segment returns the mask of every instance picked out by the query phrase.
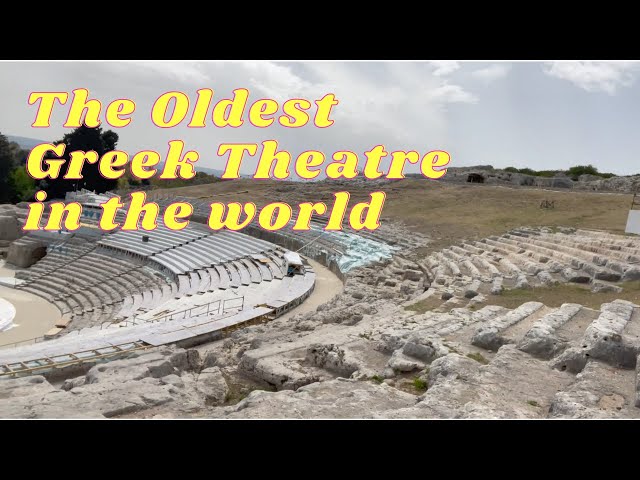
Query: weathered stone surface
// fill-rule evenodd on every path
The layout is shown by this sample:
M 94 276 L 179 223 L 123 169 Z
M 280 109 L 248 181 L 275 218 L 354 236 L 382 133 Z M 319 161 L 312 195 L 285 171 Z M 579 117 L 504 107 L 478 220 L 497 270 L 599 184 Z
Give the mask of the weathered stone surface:
M 13 216 L 4 215 L 0 210 L 0 240 L 5 240 L 12 241 L 17 239 L 22 236 L 21 227 L 18 222 L 16 218 Z
M 481 285 L 481 284 L 480 280 L 476 279 L 471 284 L 467 286 L 464 292 L 464 297 L 470 299 L 476 297 L 479 293 L 478 291 Z
M 423 362 L 428 363 L 448 353 L 448 349 L 442 345 L 442 343 L 439 337 L 425 335 L 419 333 L 411 336 L 402 349 L 402 353 L 406 356 L 415 358 Z
M 503 277 L 499 276 L 495 276 L 493 280 L 490 292 L 493 295 L 499 295 L 502 293 L 503 289 Z
M 42 376 L 38 375 L 19 378 L 6 378 L 0 379 L 0 399 L 14 398 L 31 395 L 43 395 L 55 391 L 55 388 Z
M 518 348 L 521 350 L 542 358 L 549 359 L 555 354 L 559 352 L 566 346 L 564 342 L 559 339 L 556 334 L 557 330 L 579 313 L 582 308 L 580 304 L 564 304 L 558 309 L 554 310 L 537 321 L 533 325 L 518 344 Z
M 190 371 L 199 369 L 202 365 L 202 360 L 198 351 L 194 349 L 185 350 L 181 349 L 175 349 L 174 353 L 170 354 L 169 359 L 168 359 L 172 366 L 179 371 Z
M 140 380 L 150 376 L 156 378 L 164 377 L 177 371 L 166 357 L 158 352 L 154 352 L 130 359 L 118 360 L 94 366 L 87 372 L 86 379 L 86 383 L 90 384 L 108 381 L 119 381 Z
M 456 418 L 544 418 L 554 394 L 572 381 L 573 377 L 569 373 L 550 370 L 546 362 L 537 360 L 525 353 L 518 350 L 512 345 L 502 346 L 490 364 L 483 366 L 474 361 L 477 365 L 475 373 L 472 365 L 450 355 L 437 360 L 432 364 L 431 369 L 438 369 L 448 363 L 450 359 L 455 359 L 454 373 L 445 376 L 435 373 L 433 380 L 434 386 L 428 389 L 421 403 L 423 408 L 440 416 Z
M 515 288 L 518 289 L 523 289 L 530 288 L 530 285 L 525 275 L 521 274 L 517 276 Z
M 387 365 L 394 371 L 404 373 L 421 370 L 425 367 L 425 363 L 421 361 L 414 358 L 409 357 L 405 355 L 399 350 L 396 350 L 392 355 Z
M 622 276 L 622 281 L 629 281 L 640 280 L 640 268 L 634 268 L 636 267 L 628 269 Z
M 168 390 L 173 387 L 161 385 L 159 380 L 146 378 L 142 381 L 128 381 L 122 382 L 115 376 L 111 381 L 103 378 L 99 383 L 87 384 L 73 388 L 69 391 L 55 389 L 44 394 L 32 394 L 19 397 L 0 399 L 0 417 L 5 418 L 87 418 L 112 417 L 141 411 L 151 407 L 174 401 L 174 395 Z
M 588 283 L 591 281 L 591 277 L 571 268 L 565 268 L 562 272 L 563 277 L 569 282 L 574 283 Z
M 315 313 L 312 320 L 326 324 L 339 323 L 354 324 L 362 320 L 364 315 L 375 313 L 375 308 L 365 303 L 357 303 L 359 304 L 330 309 L 326 309 Z
M 553 278 L 549 272 L 545 270 L 542 270 L 537 273 L 537 278 L 545 285 L 552 285 L 556 283 L 557 283 L 557 281 L 553 279 Z
M 175 374 L 170 374 L 170 375 L 163 377 L 160 379 L 161 383 L 167 385 L 171 385 L 177 388 L 182 388 L 186 385 L 185 384 L 182 378 Z
M 416 270 L 406 270 L 403 275 L 403 279 L 412 281 L 416 281 L 416 282 L 421 280 L 423 276 L 423 272 Z
M 637 416 L 636 399 L 634 388 L 634 380 L 635 372 L 631 370 L 620 370 L 616 371 L 610 366 L 598 361 L 589 360 L 582 371 L 576 377 L 575 382 L 555 395 L 551 404 L 549 413 L 550 417 L 559 418 L 628 418 Z
M 601 314 L 587 328 L 583 337 L 576 345 L 566 349 L 563 353 L 553 360 L 553 367 L 576 373 L 581 371 L 589 359 L 599 359 L 610 364 L 625 368 L 634 368 L 638 348 L 635 340 L 629 341 L 624 339 L 623 332 L 633 313 L 634 303 L 622 300 L 616 300 L 601 306 Z
M 360 368 L 359 362 L 351 356 L 348 352 L 334 344 L 325 345 L 319 344 L 315 344 L 308 347 L 306 355 L 306 360 L 317 367 L 323 368 L 340 376 L 348 378 Z
M 614 285 L 609 284 L 598 281 L 593 281 L 592 284 L 591 291 L 595 293 L 602 292 L 612 292 L 619 293 L 623 291 L 621 287 Z
M 204 369 L 216 366 L 218 366 L 218 354 L 214 352 L 207 352 L 202 362 L 202 368 Z
M 62 386 L 61 385 L 61 389 L 67 391 L 72 390 L 72 389 L 86 384 L 87 380 L 85 376 L 79 376 L 81 377 L 77 377 L 70 379 L 65 380 Z
M 248 374 L 257 378 L 263 380 L 279 389 L 296 389 L 300 387 L 319 380 L 318 376 L 307 372 L 302 368 L 298 362 L 281 357 L 267 356 L 263 356 L 259 350 L 254 351 L 248 351 L 244 353 L 239 364 L 239 368 Z
M 220 411 L 220 415 L 229 418 L 369 418 L 386 418 L 394 410 L 414 405 L 417 397 L 384 384 L 377 384 L 373 382 L 350 380 L 340 378 L 301 387 L 296 391 L 267 392 L 263 391 L 254 391 L 234 407 Z
M 385 332 L 380 335 L 380 339 L 377 344 L 376 347 L 379 351 L 390 354 L 394 352 L 394 351 L 403 347 L 407 340 L 407 334 L 395 333 L 389 333 Z
M 428 379 L 428 384 L 431 386 L 438 384 L 448 378 L 452 378 L 468 380 L 478 371 L 480 364 L 474 360 L 455 353 L 451 353 L 437 359 L 432 362 L 429 368 Z
M 24 268 L 28 268 L 46 255 L 46 248 L 43 243 L 38 242 L 20 243 L 14 241 L 9 247 L 7 254 L 7 262 L 18 267 Z
M 526 302 L 516 309 L 502 316 L 493 319 L 487 322 L 480 327 L 472 337 L 471 344 L 487 349 L 496 350 L 507 341 L 501 334 L 505 330 L 509 327 L 521 321 L 544 306 L 539 302 Z
M 229 388 L 219 367 L 213 367 L 202 370 L 198 376 L 196 387 L 197 391 L 203 395 L 204 395 L 206 405 L 219 405 L 224 403 L 229 392 Z
M 0 204 L 0 215 L 8 215 L 10 216 L 14 214 L 17 208 L 15 205 L 11 204 Z
M 636 376 L 635 380 L 636 392 L 636 397 L 635 406 L 639 408 L 640 408 L 640 355 L 638 355 L 636 363 Z
M 600 280 L 611 282 L 616 282 L 621 280 L 621 275 L 615 272 L 607 271 L 599 271 L 601 272 L 596 272 L 594 276 L 595 279 Z

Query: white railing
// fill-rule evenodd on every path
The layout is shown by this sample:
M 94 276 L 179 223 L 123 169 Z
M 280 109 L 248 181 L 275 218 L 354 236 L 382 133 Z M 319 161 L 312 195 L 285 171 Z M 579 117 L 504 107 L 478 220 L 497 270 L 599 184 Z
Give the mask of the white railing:
M 101 330 L 116 325 L 120 327 L 128 327 L 142 324 L 166 322 L 166 321 L 179 320 L 204 316 L 221 315 L 232 309 L 244 310 L 244 296 L 227 299 L 221 299 L 202 305 L 195 306 L 190 308 L 166 314 L 158 317 L 147 319 L 139 319 L 140 315 L 136 316 L 129 320 L 104 323 L 101 326 Z M 229 303 L 240 301 L 240 304 L 235 306 L 229 306 Z

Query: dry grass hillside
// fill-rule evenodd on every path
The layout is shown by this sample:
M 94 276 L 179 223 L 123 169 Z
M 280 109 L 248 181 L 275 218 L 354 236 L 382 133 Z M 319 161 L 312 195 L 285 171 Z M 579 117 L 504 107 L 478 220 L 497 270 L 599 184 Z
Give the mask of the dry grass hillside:
M 163 190 L 159 192 L 196 197 L 213 201 L 253 201 L 260 206 L 275 201 L 286 201 L 293 206 L 304 201 L 323 201 L 330 205 L 333 191 L 346 190 L 351 193 L 351 203 L 367 200 L 369 192 L 383 190 L 388 194 L 381 220 L 398 220 L 415 230 L 430 236 L 434 240 L 428 250 L 444 247 L 465 238 L 480 238 L 505 232 L 512 228 L 523 226 L 564 226 L 607 230 L 620 233 L 624 231 L 628 209 L 632 198 L 631 194 L 618 194 L 544 190 L 531 188 L 512 188 L 499 186 L 446 184 L 422 179 L 410 178 L 381 185 L 346 182 L 338 185 L 330 182 L 310 183 L 263 181 L 244 179 L 225 181 L 213 184 Z M 554 201 L 555 209 L 539 208 L 543 200 Z

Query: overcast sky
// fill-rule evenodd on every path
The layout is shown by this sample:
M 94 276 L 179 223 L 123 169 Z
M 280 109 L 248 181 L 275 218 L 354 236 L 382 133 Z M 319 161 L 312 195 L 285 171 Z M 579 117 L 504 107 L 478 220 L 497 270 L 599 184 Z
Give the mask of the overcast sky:
M 578 164 L 593 164 L 603 171 L 621 174 L 640 173 L 640 107 L 640 62 L 282 62 L 260 61 L 217 62 L 0 62 L 0 133 L 53 141 L 69 131 L 63 127 L 67 112 L 66 106 L 55 107 L 50 129 L 31 128 L 37 109 L 26 102 L 31 91 L 69 91 L 78 88 L 88 88 L 92 97 L 101 100 L 104 106 L 118 98 L 131 98 L 138 104 L 130 126 L 114 129 L 120 136 L 119 148 L 131 154 L 148 148 L 165 154 L 168 140 L 183 139 L 187 148 L 197 150 L 203 167 L 222 169 L 225 161 L 216 155 L 218 144 L 225 142 L 259 143 L 273 138 L 294 155 L 308 149 L 319 149 L 329 156 L 338 150 L 352 150 L 364 159 L 363 151 L 382 143 L 388 150 L 416 150 L 423 154 L 431 150 L 447 150 L 451 155 L 451 166 L 483 165 L 529 167 L 536 169 L 562 169 Z M 162 130 L 151 123 L 149 112 L 154 101 L 165 91 L 181 90 L 195 100 L 195 92 L 202 87 L 215 90 L 214 102 L 229 96 L 234 88 L 248 88 L 251 92 L 250 101 L 268 97 L 281 101 L 291 98 L 316 99 L 333 92 L 341 103 L 333 109 L 334 126 L 322 130 L 311 125 L 292 129 L 274 125 L 263 130 L 246 124 L 239 128 L 217 128 L 209 122 L 206 128 L 196 129 L 182 125 Z M 255 161 L 250 160 L 241 169 L 241 173 L 254 173 Z M 408 167 L 406 172 L 416 172 L 418 167 Z

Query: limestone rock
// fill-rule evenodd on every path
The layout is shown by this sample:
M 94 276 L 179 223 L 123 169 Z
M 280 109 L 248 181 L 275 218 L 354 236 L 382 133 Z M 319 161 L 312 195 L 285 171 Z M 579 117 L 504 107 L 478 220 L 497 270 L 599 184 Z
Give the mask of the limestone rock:
M 404 373 L 421 370 L 425 367 L 425 363 L 421 361 L 405 356 L 400 350 L 396 350 L 392 355 L 387 365 L 395 372 L 399 372 Z
M 306 371 L 296 361 L 276 356 L 263 356 L 261 350 L 251 350 L 244 353 L 238 366 L 242 371 L 256 378 L 264 381 L 274 386 L 278 389 L 297 389 L 302 386 L 315 382 L 319 380 L 318 376 Z
M 477 296 L 478 294 L 478 292 L 474 290 L 468 289 L 464 291 L 464 297 L 468 299 L 471 299 Z
M 404 272 L 403 277 L 404 280 L 416 281 L 416 282 L 421 280 L 423 275 L 422 271 L 414 270 L 408 270 Z
M 598 281 L 593 281 L 592 284 L 591 291 L 595 293 L 602 292 L 613 292 L 618 293 L 622 292 L 622 288 L 618 286 L 605 283 Z
M 43 376 L 37 375 L 32 376 L 17 378 L 4 378 L 0 380 L 0 399 L 21 397 L 31 395 L 43 395 L 55 391 L 55 389 Z
M 439 337 L 432 337 L 421 334 L 415 334 L 408 339 L 401 352 L 406 356 L 415 358 L 426 363 L 430 363 L 437 358 L 448 354 L 448 349 L 442 345 Z
M 331 309 L 324 309 L 315 313 L 312 317 L 314 321 L 318 321 L 325 324 L 340 323 L 351 325 L 355 324 L 362 320 L 364 315 L 376 313 L 375 307 L 365 303 L 359 303 L 354 305 Z
M 497 276 L 493 279 L 490 293 L 493 295 L 499 295 L 502 293 L 503 287 L 503 277 L 499 276 Z
M 623 281 L 627 281 L 640 280 L 640 268 L 635 268 L 635 267 L 627 270 L 623 275 L 621 280 Z
M 282 391 L 278 392 L 254 391 L 247 397 L 232 408 L 221 411 L 220 415 L 229 418 L 386 418 L 390 416 L 389 412 L 414 405 L 416 400 L 414 395 L 400 391 L 384 383 L 378 384 L 368 381 L 359 381 L 340 378 L 304 386 L 295 391 Z
M 467 357 L 455 353 L 451 353 L 434 360 L 429 367 L 428 380 L 428 384 L 432 386 L 437 384 L 448 378 L 453 378 L 465 380 L 469 380 L 473 374 L 477 372 L 481 364 Z
M 219 405 L 225 402 L 229 392 L 229 388 L 219 367 L 213 367 L 202 370 L 198 376 L 196 387 L 197 391 L 203 395 L 204 395 L 206 405 Z
M 633 382 L 635 372 L 630 370 L 614 373 L 611 367 L 601 362 L 589 360 L 583 370 L 576 377 L 576 381 L 567 388 L 557 393 L 554 397 L 550 407 L 550 416 L 556 418 L 627 418 L 636 416 L 637 409 L 635 403 L 636 399 L 627 393 L 629 382 Z
M 578 271 L 571 268 L 566 268 L 562 271 L 562 275 L 568 282 L 575 283 L 588 283 L 592 280 L 590 277 Z
M 616 300 L 610 303 L 602 304 L 599 316 L 587 328 L 582 339 L 578 344 L 566 349 L 563 353 L 553 360 L 553 367 L 559 369 L 577 373 L 581 371 L 589 359 L 598 359 L 610 364 L 623 368 L 631 368 L 635 366 L 638 347 L 635 339 L 628 339 L 623 336 L 623 332 L 633 313 L 635 305 L 630 302 L 622 300 Z
M 218 355 L 214 352 L 207 352 L 202 362 L 202 368 L 205 369 L 216 366 L 218 366 Z
M 191 371 L 199 369 L 201 367 L 202 363 L 199 352 L 194 349 L 190 349 L 186 350 L 182 349 L 175 349 L 169 356 L 168 360 L 174 368 L 180 371 Z
M 7 254 L 7 262 L 21 268 L 28 268 L 46 255 L 46 247 L 40 242 L 27 242 L 23 243 L 19 242 L 13 242 L 9 247 Z
M 21 227 L 17 220 L 14 216 L 9 216 L 2 214 L 5 212 L 0 212 L 0 240 L 5 240 L 12 241 L 17 239 L 22 236 Z
M 406 338 L 406 334 L 403 335 L 399 333 L 388 333 L 386 332 L 381 334 L 380 339 L 376 346 L 376 349 L 381 352 L 390 354 L 399 349 L 403 347 L 407 340 Z
M 33 393 L 19 397 L 0 399 L 0 417 L 5 418 L 91 418 L 112 417 L 141 411 L 151 407 L 165 404 L 174 401 L 175 397 L 171 390 L 175 387 L 161 384 L 159 380 L 151 378 L 146 378 L 140 381 L 121 381 L 115 377 L 110 379 L 102 378 L 99 382 L 76 387 L 68 391 L 53 389 L 46 393 Z
M 161 383 L 167 385 L 171 385 L 177 388 L 184 388 L 185 384 L 182 378 L 175 374 L 170 374 L 170 375 L 163 377 L 160 379 Z
M 515 288 L 518 289 L 525 289 L 530 288 L 530 285 L 525 275 L 521 274 L 517 276 Z
M 113 361 L 107 363 L 96 365 L 87 372 L 86 381 L 89 384 L 97 383 L 107 381 L 119 381 L 123 382 L 131 380 L 139 380 L 150 376 L 156 378 L 160 378 L 171 374 L 177 371 L 172 365 L 166 356 L 158 352 L 154 352 L 133 358 Z
M 325 369 L 343 377 L 349 377 L 360 368 L 359 364 L 348 352 L 334 344 L 325 345 L 319 344 L 315 344 L 308 347 L 306 355 L 306 360 L 311 364 Z
M 61 387 L 62 390 L 68 391 L 86 384 L 87 380 L 85 376 L 79 376 L 81 377 L 77 377 L 70 379 L 65 380 L 62 386 Z
M 502 336 L 502 332 L 511 326 L 521 321 L 544 306 L 541 302 L 526 302 L 515 309 L 501 316 L 492 319 L 480 326 L 476 331 L 471 340 L 472 344 L 486 349 L 495 350 L 509 341 Z

